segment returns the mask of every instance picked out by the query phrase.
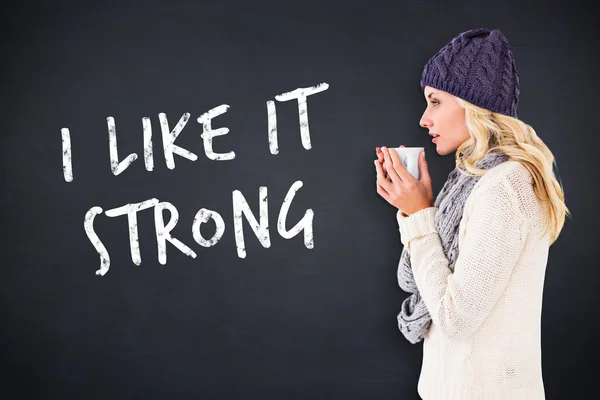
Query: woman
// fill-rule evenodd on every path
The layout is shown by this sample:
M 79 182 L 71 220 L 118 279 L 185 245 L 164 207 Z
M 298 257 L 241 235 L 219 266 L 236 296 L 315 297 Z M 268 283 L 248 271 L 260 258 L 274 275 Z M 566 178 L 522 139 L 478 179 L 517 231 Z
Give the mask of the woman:
M 544 278 L 549 248 L 556 240 L 563 226 L 567 209 L 562 188 L 553 174 L 554 155 L 530 126 L 517 119 L 519 80 L 509 43 L 500 31 L 481 28 L 461 33 L 434 55 L 425 66 L 420 79 L 427 105 L 419 124 L 428 130 L 440 155 L 455 153 L 456 165 L 434 202 L 430 177 L 423 151 L 419 160 L 420 180 L 415 180 L 405 169 L 395 152 L 376 148 L 377 193 L 399 210 L 396 214 L 403 248 L 398 270 L 398 283 L 403 290 L 412 294 L 403 303 L 398 318 L 399 329 L 412 344 L 423 340 L 423 360 L 417 390 L 422 399 L 522 399 L 533 400 L 545 398 L 541 366 L 541 313 Z

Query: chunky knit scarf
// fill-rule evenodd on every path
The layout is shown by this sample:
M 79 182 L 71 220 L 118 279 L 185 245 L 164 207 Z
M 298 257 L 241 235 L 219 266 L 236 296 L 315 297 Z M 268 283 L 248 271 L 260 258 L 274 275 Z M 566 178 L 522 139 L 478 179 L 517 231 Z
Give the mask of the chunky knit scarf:
M 440 236 L 444 252 L 449 262 L 448 267 L 454 273 L 454 265 L 458 255 L 458 230 L 467 198 L 480 177 L 472 176 L 456 167 L 449 175 L 433 205 L 438 208 L 434 218 L 435 224 Z M 401 312 L 397 316 L 399 328 L 408 341 L 414 344 L 422 340 L 431 324 L 431 316 L 419 292 L 414 279 L 408 247 L 404 245 L 398 267 L 397 276 L 399 285 L 403 290 L 412 294 L 402 302 Z M 505 154 L 498 152 L 489 152 L 484 158 L 474 165 L 478 168 L 488 170 L 509 159 Z

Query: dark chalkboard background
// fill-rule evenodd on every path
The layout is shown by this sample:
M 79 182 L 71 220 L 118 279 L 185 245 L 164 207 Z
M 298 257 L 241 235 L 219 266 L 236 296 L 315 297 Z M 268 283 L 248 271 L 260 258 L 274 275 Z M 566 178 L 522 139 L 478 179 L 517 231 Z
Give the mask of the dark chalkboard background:
M 418 83 L 424 63 L 456 34 L 477 27 L 500 28 L 511 42 L 521 80 L 520 119 L 532 125 L 554 153 L 571 213 L 558 242 L 551 248 L 546 277 L 542 323 L 543 371 L 548 399 L 571 398 L 587 389 L 597 392 L 591 378 L 598 375 L 597 332 L 592 331 L 599 299 L 596 201 L 592 195 L 599 178 L 594 164 L 598 134 L 598 33 L 592 11 L 574 3 L 447 1 L 346 2 L 154 1 L 84 2 L 23 2 L 2 6 L 2 147 L 3 153 L 1 305 L 0 351 L 2 388 L 13 398 L 99 399 L 166 398 L 232 399 L 255 395 L 262 399 L 417 399 L 416 386 L 421 366 L 422 344 L 409 345 L 397 328 L 396 315 L 406 294 L 398 288 L 395 273 L 401 249 L 394 209 L 375 193 L 375 146 L 425 146 L 436 195 L 453 166 L 453 156 L 439 156 L 418 121 L 426 105 Z M 141 265 L 133 264 L 129 248 L 127 217 L 96 216 L 95 229 L 110 254 L 111 264 L 106 276 L 95 275 L 101 260 L 82 228 L 86 212 L 95 205 L 107 210 L 154 198 L 174 204 L 180 219 L 171 233 L 198 254 L 189 258 L 168 242 L 166 265 L 158 262 L 153 210 L 138 212 Z M 267 187 L 271 248 L 263 248 L 245 221 L 246 258 L 238 257 L 234 238 L 232 192 L 239 189 L 258 218 L 259 186 Z M 326 82 L 330 88 L 307 99 L 312 149 L 301 147 L 297 101 L 276 102 L 279 154 L 269 152 L 266 102 L 281 93 Z M 277 220 L 284 196 L 296 180 L 304 182 L 288 212 L 287 230 L 300 220 L 308 208 L 314 211 L 314 249 L 305 248 L 302 233 L 289 240 L 278 235 Z M 158 113 L 166 113 L 171 130 L 186 111 L 192 116 L 175 143 L 199 156 L 194 162 L 174 154 L 176 169 L 167 169 L 163 155 Z M 194 241 L 191 229 L 194 216 L 201 207 L 217 211 L 226 223 L 223 238 L 212 248 L 203 248 Z M 230 133 L 213 139 L 216 153 L 236 152 L 235 160 L 213 161 L 205 157 L 198 116 L 223 103 L 231 107 L 212 122 L 213 128 L 227 127 Z M 111 173 L 106 117 L 115 118 L 120 159 L 137 152 L 139 159 L 117 177 Z M 62 170 L 61 129 L 66 126 L 71 133 L 74 180 L 66 183 Z M 152 120 L 155 170 L 144 169 L 142 117 Z M 214 223 L 201 226 L 206 239 L 214 233 Z

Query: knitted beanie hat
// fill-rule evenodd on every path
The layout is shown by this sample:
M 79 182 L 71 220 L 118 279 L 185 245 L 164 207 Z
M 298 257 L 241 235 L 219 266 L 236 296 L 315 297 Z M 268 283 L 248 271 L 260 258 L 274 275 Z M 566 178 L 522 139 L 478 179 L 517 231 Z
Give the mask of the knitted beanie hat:
M 444 46 L 428 61 L 423 70 L 420 83 L 422 88 L 429 86 L 444 91 L 478 106 L 496 112 L 517 118 L 517 108 L 519 100 L 519 80 L 513 55 L 508 41 L 499 29 L 478 28 L 461 33 Z

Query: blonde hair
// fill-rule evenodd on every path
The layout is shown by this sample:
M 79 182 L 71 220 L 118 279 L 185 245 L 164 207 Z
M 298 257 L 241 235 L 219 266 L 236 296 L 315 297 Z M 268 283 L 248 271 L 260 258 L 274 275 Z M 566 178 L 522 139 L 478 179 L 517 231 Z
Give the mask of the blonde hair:
M 485 109 L 474 105 L 460 98 L 456 97 L 460 106 L 465 109 L 466 123 L 470 136 L 456 151 L 456 165 L 461 168 L 476 176 L 483 176 L 487 171 L 473 166 L 491 150 L 503 152 L 511 160 L 518 161 L 527 168 L 533 178 L 533 187 L 536 195 L 542 202 L 544 206 L 548 223 L 545 233 L 550 230 L 551 237 L 550 246 L 555 242 L 564 225 L 566 214 L 571 218 L 571 213 L 566 206 L 562 184 L 558 182 L 553 172 L 553 167 L 556 163 L 554 156 L 547 146 L 537 135 L 533 128 L 519 119 Z

